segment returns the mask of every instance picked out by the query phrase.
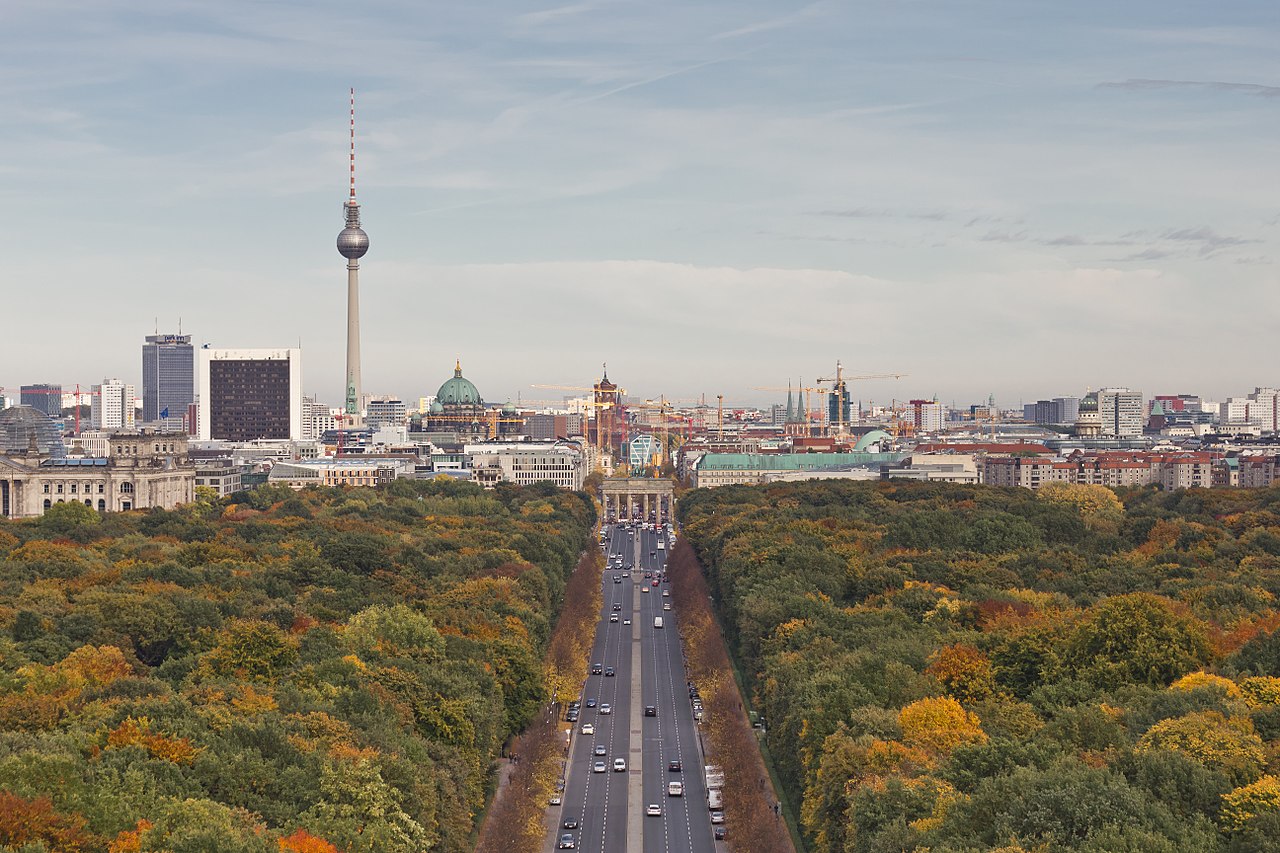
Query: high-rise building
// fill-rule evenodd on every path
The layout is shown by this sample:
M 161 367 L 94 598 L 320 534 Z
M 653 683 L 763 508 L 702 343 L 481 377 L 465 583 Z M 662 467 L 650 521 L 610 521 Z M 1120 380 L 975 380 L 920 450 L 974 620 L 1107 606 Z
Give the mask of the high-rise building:
M 171 419 L 177 420 L 186 416 L 187 408 L 194 400 L 194 351 L 190 335 L 172 334 L 146 336 L 142 351 L 143 423 L 150 423 Z
M 1123 388 L 1104 388 L 1097 393 L 1098 408 L 1101 425 L 1101 434 L 1105 436 L 1122 437 L 1137 437 L 1143 434 L 1146 410 L 1142 392 Z
M 1057 397 L 1050 400 L 1040 400 L 1031 404 L 1024 404 L 1024 419 L 1039 424 L 1069 425 L 1075 423 L 1079 414 L 1080 399 L 1073 397 Z
M 301 350 L 296 348 L 264 349 L 214 349 L 207 347 L 199 349 L 199 383 L 198 438 L 204 440 L 251 441 L 261 439 L 301 440 L 303 436 Z
M 375 430 L 385 426 L 404 426 L 407 418 L 407 409 L 405 403 L 399 399 L 389 398 L 376 398 L 369 401 L 365 421 L 367 426 Z
M 135 387 L 118 379 L 112 379 L 91 387 L 91 425 L 93 429 L 108 430 L 131 430 L 135 428 L 136 410 L 136 396 Z
M 942 429 L 944 417 L 943 405 L 939 401 L 916 399 L 909 402 L 911 409 L 908 416 L 912 419 L 915 432 L 934 432 Z
M 304 397 L 302 403 L 302 439 L 307 440 L 319 440 L 328 432 L 336 430 L 339 425 L 337 420 L 329 406 L 319 403 L 315 397 Z
M 42 412 L 52 418 L 60 418 L 62 413 L 62 390 L 61 385 L 53 384 L 20 385 L 20 405 L 29 406 Z
M 359 311 L 359 259 L 365 255 L 369 247 L 369 239 L 361 226 L 359 206 L 356 199 L 355 158 L 354 89 L 351 89 L 350 138 L 350 179 L 349 198 L 344 205 L 345 227 L 337 237 L 337 248 L 340 254 L 347 259 L 348 282 L 346 379 L 345 384 L 345 413 L 350 416 L 360 415 L 361 385 Z

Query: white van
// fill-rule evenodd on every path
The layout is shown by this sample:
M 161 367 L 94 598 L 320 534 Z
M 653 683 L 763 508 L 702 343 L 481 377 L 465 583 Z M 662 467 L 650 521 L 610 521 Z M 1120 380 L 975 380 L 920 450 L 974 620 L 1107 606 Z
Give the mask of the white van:
M 663 629 L 663 617 L 654 617 L 653 627 L 656 629 Z
M 681 782 L 677 781 L 673 781 L 668 783 L 668 796 L 683 796 L 683 786 Z

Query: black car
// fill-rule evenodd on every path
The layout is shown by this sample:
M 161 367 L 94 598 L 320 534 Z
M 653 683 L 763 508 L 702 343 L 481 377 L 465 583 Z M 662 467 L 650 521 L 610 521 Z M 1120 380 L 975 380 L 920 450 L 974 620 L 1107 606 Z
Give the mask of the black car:
M 616 612 L 617 611 L 621 611 L 622 607 L 621 603 L 614 603 L 612 606 L 612 610 Z
M 576 722 L 579 717 L 579 710 L 569 710 L 566 714 L 565 720 L 569 722 Z
M 615 677 L 615 671 L 613 667 L 606 667 L 603 674 L 607 677 Z
M 597 700 L 593 698 L 586 699 L 586 708 L 592 708 L 596 707 Z
M 591 669 L 591 674 L 600 674 L 602 671 L 602 664 L 598 663 L 593 663 Z
M 566 817 L 562 823 L 562 828 L 567 829 L 574 829 L 578 828 L 578 820 L 573 817 Z
M 682 772 L 682 761 L 676 759 L 669 761 L 668 768 L 669 772 Z
M 726 828 L 722 825 L 718 825 L 713 828 L 713 832 L 715 840 L 725 840 L 726 836 Z
M 644 715 L 647 717 L 657 717 L 657 711 L 656 707 L 651 705 L 647 705 L 644 709 Z

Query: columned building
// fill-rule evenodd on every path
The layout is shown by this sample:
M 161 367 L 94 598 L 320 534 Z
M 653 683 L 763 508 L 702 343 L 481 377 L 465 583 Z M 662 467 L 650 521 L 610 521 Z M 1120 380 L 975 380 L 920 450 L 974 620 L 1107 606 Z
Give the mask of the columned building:
M 108 456 L 104 458 L 54 457 L 35 450 L 0 455 L 0 516 L 8 518 L 38 517 L 58 503 L 78 502 L 101 512 L 120 511 L 158 507 L 169 509 L 194 500 L 195 470 L 187 455 L 187 435 L 179 433 L 121 432 L 110 436 Z

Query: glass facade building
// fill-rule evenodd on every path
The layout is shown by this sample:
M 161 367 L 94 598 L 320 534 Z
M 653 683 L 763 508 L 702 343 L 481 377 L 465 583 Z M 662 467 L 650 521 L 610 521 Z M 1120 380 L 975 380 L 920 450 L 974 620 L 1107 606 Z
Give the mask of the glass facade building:
M 212 361 L 209 366 L 208 401 L 203 401 L 209 408 L 211 438 L 230 441 L 251 441 L 261 439 L 290 439 L 291 413 L 290 362 L 286 359 L 237 359 Z
M 187 414 L 188 406 L 194 401 L 195 363 L 191 335 L 166 335 L 146 336 L 142 352 L 142 364 L 143 422 L 150 423 L 166 418 L 178 419 Z
M 53 418 L 59 418 L 62 413 L 62 386 L 55 384 L 20 385 L 20 405 L 29 406 Z

